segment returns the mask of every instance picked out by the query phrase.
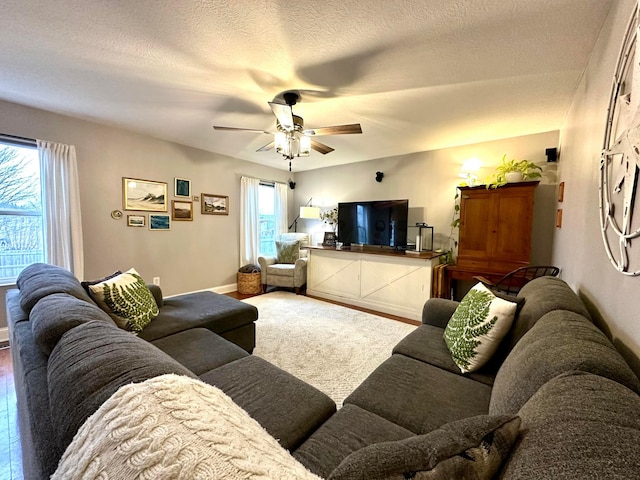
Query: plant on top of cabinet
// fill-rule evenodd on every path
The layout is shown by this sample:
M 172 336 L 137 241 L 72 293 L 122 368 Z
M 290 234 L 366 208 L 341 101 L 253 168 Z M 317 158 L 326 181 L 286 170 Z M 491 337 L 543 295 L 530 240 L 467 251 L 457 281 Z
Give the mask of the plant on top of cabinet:
M 527 160 L 519 160 L 513 159 L 507 160 L 507 154 L 503 155 L 501 165 L 497 167 L 495 173 L 486 180 L 486 188 L 496 188 L 507 184 L 508 183 L 541 178 L 542 174 L 542 167 L 534 163 Z

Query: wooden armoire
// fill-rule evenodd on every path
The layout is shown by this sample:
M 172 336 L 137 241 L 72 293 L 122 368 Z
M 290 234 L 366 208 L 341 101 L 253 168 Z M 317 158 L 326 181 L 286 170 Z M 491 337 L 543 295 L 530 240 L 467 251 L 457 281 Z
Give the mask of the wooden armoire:
M 514 269 L 529 264 L 530 260 L 534 199 L 535 189 L 539 182 L 534 181 L 508 184 L 494 189 L 487 189 L 485 185 L 470 187 L 460 187 L 460 222 L 457 264 L 448 268 L 449 278 L 456 280 L 470 280 L 476 275 L 482 275 L 495 281 Z

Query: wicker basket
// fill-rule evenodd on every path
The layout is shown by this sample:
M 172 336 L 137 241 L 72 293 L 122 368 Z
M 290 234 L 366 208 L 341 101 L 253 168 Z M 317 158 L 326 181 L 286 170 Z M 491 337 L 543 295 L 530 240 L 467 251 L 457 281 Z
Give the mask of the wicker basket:
M 262 292 L 261 283 L 261 275 L 260 271 L 255 273 L 238 273 L 237 275 L 238 293 L 243 294 L 259 294 Z

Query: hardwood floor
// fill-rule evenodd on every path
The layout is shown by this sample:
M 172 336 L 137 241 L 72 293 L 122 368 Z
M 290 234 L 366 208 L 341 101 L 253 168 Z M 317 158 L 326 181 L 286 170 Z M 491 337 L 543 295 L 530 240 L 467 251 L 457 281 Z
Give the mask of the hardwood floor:
M 13 372 L 10 352 L 10 348 L 0 349 L 0 478 L 10 480 L 23 480 L 21 451 L 18 427 L 16 399 L 13 377 Z
M 16 398 L 14 384 L 11 356 L 9 348 L 0 348 L 0 480 L 23 480 L 22 463 L 17 416 Z M 330 302 L 358 310 L 399 321 L 416 325 L 421 324 L 419 322 L 400 317 L 335 302 Z M 244 295 L 237 292 L 230 292 L 228 296 L 242 300 L 256 295 Z M 317 298 L 318 300 L 327 301 L 327 300 Z

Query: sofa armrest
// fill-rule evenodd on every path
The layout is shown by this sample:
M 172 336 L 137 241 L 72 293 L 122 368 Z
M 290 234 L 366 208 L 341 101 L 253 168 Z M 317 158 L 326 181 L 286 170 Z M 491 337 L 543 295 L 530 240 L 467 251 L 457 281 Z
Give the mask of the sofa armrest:
M 436 326 L 444 329 L 459 304 L 459 302 L 441 298 L 431 298 L 424 304 L 422 315 L 422 323 L 424 324 Z
M 163 295 L 160 286 L 153 284 L 147 284 L 147 286 L 151 292 L 153 296 L 158 307 L 159 308 L 163 307 Z

